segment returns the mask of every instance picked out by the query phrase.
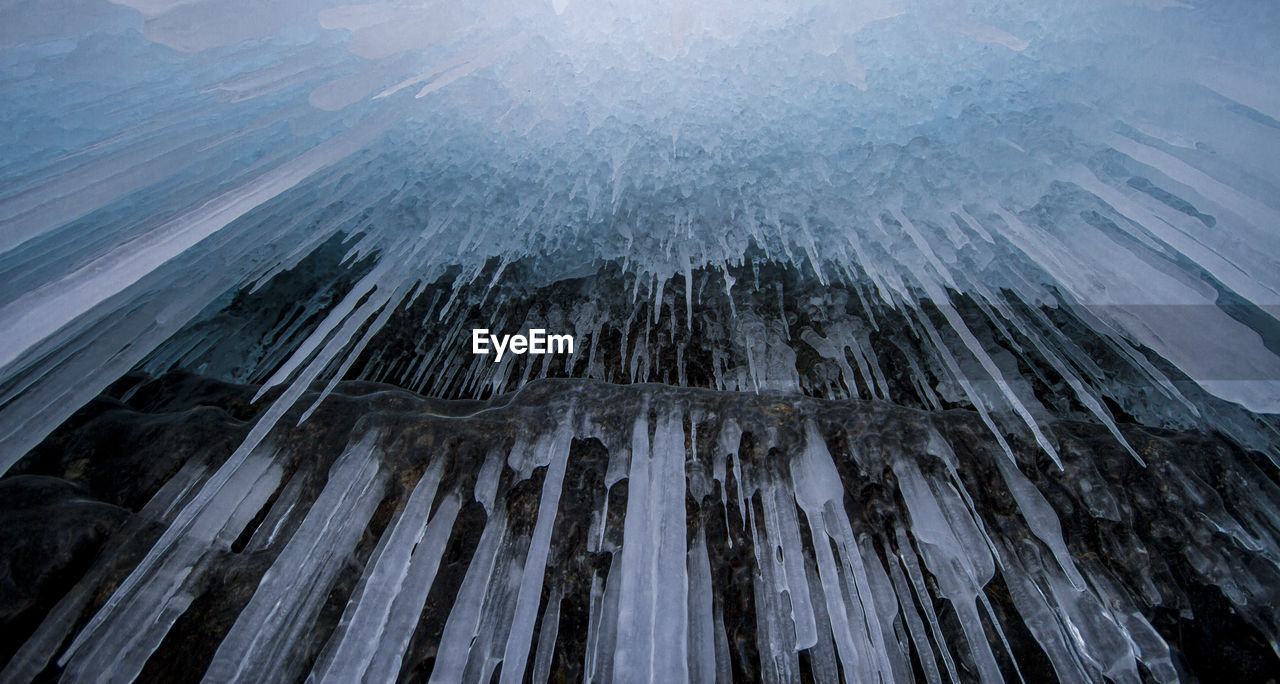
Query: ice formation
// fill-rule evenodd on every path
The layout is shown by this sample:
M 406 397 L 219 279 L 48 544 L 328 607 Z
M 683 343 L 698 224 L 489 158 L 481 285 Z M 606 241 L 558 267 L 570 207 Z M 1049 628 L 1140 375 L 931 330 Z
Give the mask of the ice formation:
M 67 465 L 105 404 L 167 426 L 164 407 L 223 411 L 229 448 L 208 445 L 144 470 L 128 520 L 5 652 L 1 681 L 154 678 L 194 632 L 208 637 L 189 664 L 205 681 L 545 681 L 554 673 L 598 681 L 986 680 L 1178 680 L 1206 661 L 1169 636 L 1184 621 L 1229 610 L 1271 659 L 1279 657 L 1280 421 L 1280 7 L 1255 2 L 858 0 L 854 2 L 515 2 L 342 4 L 335 0 L 52 0 L 0 6 L 0 471 L 92 483 L 96 465 Z M 572 333 L 572 354 L 473 356 L 471 329 Z

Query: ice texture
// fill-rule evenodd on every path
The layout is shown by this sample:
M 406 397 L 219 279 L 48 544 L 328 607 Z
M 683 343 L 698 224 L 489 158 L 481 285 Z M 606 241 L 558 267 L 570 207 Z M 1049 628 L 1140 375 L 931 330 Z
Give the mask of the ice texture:
M 5 7 L 2 197 L 0 201 L 1 445 L 10 464 L 76 408 L 230 289 L 259 287 L 339 234 L 349 236 L 347 266 L 379 262 L 342 300 L 313 303 L 333 311 L 277 373 L 333 361 L 330 354 L 307 358 L 327 337 L 336 354 L 354 354 L 419 287 L 449 273 L 460 285 L 482 276 L 486 264 L 526 262 L 525 277 L 546 283 L 610 259 L 655 289 L 652 324 L 661 323 L 663 282 L 682 276 L 684 306 L 670 312 L 693 327 L 695 270 L 723 267 L 726 294 L 741 280 L 727 269 L 760 253 L 810 272 L 821 282 L 865 280 L 864 297 L 905 312 L 933 304 L 979 364 L 967 373 L 994 386 L 1034 434 L 1039 426 L 984 348 L 944 302 L 953 293 L 975 298 L 994 316 L 1008 316 L 1007 301 L 1088 313 L 1092 325 L 1162 361 L 1209 393 L 1257 412 L 1280 411 L 1276 182 L 1275 10 L 1232 3 L 1199 7 L 1177 3 L 970 3 L 916 2 L 711 4 L 476 3 L 446 10 L 427 4 L 278 3 L 251 22 L 230 1 L 128 2 L 106 8 L 69 0 L 57 12 Z M 789 339 L 756 312 L 736 311 L 735 332 L 747 340 L 752 389 L 796 389 Z
M 255 386 L 256 418 L 226 460 L 185 466 L 138 516 L 164 529 L 99 602 L 92 592 L 112 571 L 96 565 L 7 663 L 0 679 L 21 682 L 55 666 L 71 679 L 135 680 L 197 598 L 219 557 L 249 553 L 270 561 L 209 663 L 208 680 L 312 677 L 321 682 L 400 678 L 429 628 L 438 648 L 431 681 L 542 679 L 563 668 L 561 621 L 586 611 L 585 678 L 701 682 L 741 669 L 715 562 L 728 548 L 744 555 L 760 677 L 867 680 L 1019 678 L 1014 644 L 1028 632 L 1060 679 L 1176 679 L 1176 660 L 1148 615 L 1166 599 L 1149 576 L 1135 587 L 1074 548 L 1042 466 L 1076 477 L 1082 509 L 1098 520 L 1129 520 L 1126 500 L 1061 432 L 1076 422 L 1098 425 L 1146 480 L 1193 517 L 1198 538 L 1181 552 L 1196 577 L 1248 613 L 1274 646 L 1275 487 L 1255 467 L 1257 498 L 1235 503 L 1197 465 L 1150 459 L 1130 426 L 1221 435 L 1241 452 L 1280 462 L 1280 321 L 1280 7 L 1246 2 L 903 0 L 347 3 L 336 0 L 59 0 L 0 4 L 0 473 L 11 470 L 95 397 L 133 373 L 191 372 Z M 438 399 L 501 402 L 551 377 L 636 386 L 623 414 L 573 402 L 513 439 L 495 438 L 470 462 L 437 443 L 424 454 L 363 423 L 321 473 L 299 467 L 305 449 L 280 436 L 314 428 L 349 380 L 383 383 Z M 988 449 L 976 458 L 1010 514 L 994 521 L 964 462 L 929 418 L 910 447 L 882 452 L 805 402 L 975 416 Z M 593 438 L 608 448 L 601 497 L 582 521 L 590 553 L 604 555 L 582 587 L 561 583 L 563 506 L 575 487 L 574 440 Z M 573 355 L 475 357 L 466 343 L 474 326 L 509 335 L 535 328 L 576 336 Z M 899 513 L 872 536 L 850 509 L 849 463 L 875 466 Z M 471 502 L 484 514 L 465 569 L 441 565 Z M 794 401 L 814 413 L 763 422 L 717 401 Z M 441 624 L 422 625 L 438 576 L 462 573 Z M 663 404 L 651 383 L 732 398 Z M 537 500 L 528 522 L 506 510 L 518 482 Z M 385 471 L 407 451 L 426 464 L 402 482 Z M 1008 594 L 1020 627 L 988 596 L 994 581 Z M 342 614 L 334 633 L 312 634 L 324 609 Z M 713 496 L 717 520 L 686 514 Z
M 1261 453 L 1241 451 L 1222 438 L 1126 425 L 1122 433 L 1148 460 L 1140 466 L 1102 424 L 1055 422 L 1065 472 L 1040 452 L 1030 431 L 997 441 L 976 411 L 922 411 L 872 400 L 818 399 L 781 392 L 728 392 L 646 384 L 631 387 L 576 379 L 532 381 L 519 392 L 482 403 L 437 401 L 375 383 L 341 383 L 307 424 L 297 425 L 301 404 L 276 423 L 255 450 L 214 467 L 194 460 L 159 491 L 121 542 L 49 613 L 0 676 L 17 682 L 42 672 L 93 679 L 130 680 L 163 664 L 194 624 L 209 624 L 205 680 L 313 678 L 318 681 L 385 681 L 420 676 L 436 681 L 544 680 L 555 672 L 608 681 L 706 681 L 747 676 L 780 682 L 811 674 L 820 681 L 1003 680 L 1054 673 L 1063 680 L 1176 681 L 1183 675 L 1165 612 L 1204 610 L 1206 586 L 1263 639 L 1276 640 L 1275 588 L 1280 585 L 1280 491 L 1262 470 L 1273 467 Z M 733 463 L 722 491 L 712 477 L 728 448 Z M 627 468 L 606 486 L 615 455 Z M 196 606 L 230 605 L 229 614 Z

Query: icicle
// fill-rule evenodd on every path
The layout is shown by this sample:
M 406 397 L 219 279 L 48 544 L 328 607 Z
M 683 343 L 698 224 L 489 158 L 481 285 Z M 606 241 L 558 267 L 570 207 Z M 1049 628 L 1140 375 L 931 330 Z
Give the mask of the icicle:
M 919 566 L 917 553 L 904 530 L 895 526 L 899 559 L 905 568 L 917 601 L 923 609 L 928 622 L 934 643 L 942 658 L 950 680 L 954 682 L 960 682 L 948 642 L 941 629 L 933 603 L 933 597 L 924 582 L 923 575 Z
M 774 565 L 772 573 L 777 582 L 775 591 L 787 594 L 791 614 L 787 617 L 792 623 L 796 650 L 809 649 L 817 643 L 816 625 L 811 606 L 807 580 L 805 576 L 800 533 L 796 516 L 794 500 L 778 483 L 772 483 L 762 489 L 765 515 L 764 520 L 770 542 L 775 546 L 762 553 L 764 562 Z
M 14 654 L 0 673 L 0 681 L 7 682 L 33 681 L 39 673 L 45 669 L 66 640 L 101 583 L 112 569 L 116 553 L 108 553 L 99 558 L 79 583 L 50 610 L 36 630 Z M 132 538 L 146 527 L 157 522 L 166 522 L 183 506 L 188 503 L 194 491 L 209 474 L 206 467 L 196 459 L 187 462 L 117 534 L 124 539 Z
M 878 619 L 881 633 L 884 637 L 885 651 L 892 669 L 883 675 L 892 675 L 892 681 L 906 681 L 911 679 L 910 655 L 903 650 L 903 645 L 897 640 L 894 627 L 898 613 L 897 601 L 891 598 L 895 593 L 878 555 L 868 540 L 864 539 L 857 545 L 869 584 L 870 594 L 873 598 L 876 606 L 875 615 Z
M 535 653 L 535 661 L 532 676 L 532 683 L 544 683 L 548 681 L 558 633 L 560 617 L 560 609 L 563 595 L 561 587 L 557 586 L 552 592 L 548 600 L 548 606 L 542 617 L 540 624 L 538 641 Z
M 927 564 L 937 579 L 943 595 L 950 600 L 955 609 L 970 649 L 984 681 L 1004 681 L 991 652 L 976 607 L 976 596 L 992 575 L 991 559 L 984 546 L 974 546 L 976 530 L 968 531 L 973 525 L 967 514 L 955 515 L 954 508 L 947 505 L 947 498 L 939 498 L 910 459 L 901 458 L 892 464 L 898 478 L 901 492 L 911 515 L 911 530 L 921 546 Z M 944 513 L 943 508 L 948 508 L 950 515 Z
M 403 509 L 397 513 L 368 564 L 360 585 L 351 599 L 331 641 L 336 647 L 314 673 L 319 682 L 341 682 L 365 679 L 384 681 L 397 676 L 404 647 L 408 644 L 459 507 L 456 497 L 446 498 L 428 522 L 428 516 L 443 470 L 445 457 L 437 456 L 413 490 Z M 402 615 L 410 620 L 395 620 Z
M 805 574 L 808 582 L 817 631 L 817 643 L 809 650 L 814 678 L 820 682 L 835 681 L 839 680 L 839 668 L 830 619 L 827 610 L 827 604 L 815 564 L 812 559 L 806 558 Z
M 633 430 L 627 509 L 620 571 L 622 580 L 617 611 L 617 637 L 613 668 L 614 679 L 625 680 L 640 677 L 662 682 L 688 681 L 687 632 L 688 579 L 686 562 L 685 521 L 684 434 L 681 414 L 673 412 L 659 418 L 651 449 L 648 434 L 647 409 L 641 409 Z
M 567 417 L 554 434 L 543 438 L 534 449 L 539 455 L 539 461 L 550 461 L 543 483 L 537 518 L 523 570 L 515 607 L 515 614 L 504 652 L 501 681 L 505 683 L 519 683 L 523 678 L 541 595 L 551 537 L 556 519 L 572 434 L 570 430 L 571 419 Z
M 716 632 L 713 607 L 713 588 L 706 542 L 705 529 L 699 528 L 688 557 L 689 598 L 688 611 L 689 618 L 688 633 L 688 676 L 690 682 L 702 682 L 715 681 L 717 668 L 716 652 Z
M 381 473 L 375 442 L 378 433 L 372 431 L 347 448 L 330 469 L 328 482 L 302 523 L 263 577 L 256 591 L 220 645 L 204 676 L 204 682 L 256 681 L 261 678 L 286 679 L 297 676 L 300 663 L 295 654 L 304 631 L 310 627 L 343 563 L 359 541 L 382 496 L 386 476 Z
M 774 544 L 762 532 L 754 501 L 749 508 L 747 526 L 751 534 L 752 547 L 759 550 L 756 555 L 758 572 L 752 576 L 753 601 L 756 609 L 756 644 L 760 657 L 759 669 L 765 681 L 781 682 L 794 680 L 798 676 L 799 662 L 796 653 L 794 634 L 795 630 L 783 600 L 786 596 L 779 593 L 774 560 Z
M 382 308 L 372 323 L 368 325 L 362 337 L 347 352 L 345 358 L 314 402 L 300 416 L 297 424 L 301 425 L 322 403 L 344 377 L 349 369 L 372 339 L 385 325 L 395 311 L 397 306 L 407 294 L 404 289 L 397 289 L 382 297 L 371 298 L 370 303 L 377 302 Z M 344 330 L 355 321 L 359 321 L 362 325 L 366 320 L 354 315 L 344 326 Z M 338 334 L 339 339 L 350 338 L 341 330 Z
M 1086 586 L 1063 539 L 1061 525 L 1056 513 L 1036 487 L 1028 480 L 1016 466 L 1005 459 L 995 458 L 995 462 L 1011 493 L 1018 505 L 1019 510 L 1031 530 L 1050 550 L 1075 588 L 1082 591 Z
M 914 652 L 919 660 L 926 679 L 930 684 L 938 684 L 942 681 L 934 655 L 923 623 L 915 606 L 910 587 L 907 583 L 899 564 L 891 560 L 888 565 L 890 577 L 899 606 L 907 624 L 908 630 L 915 648 Z
M 1030 429 L 1036 441 L 1057 465 L 1062 468 L 1060 457 L 1028 410 L 1016 396 L 997 366 L 951 304 L 948 294 L 930 277 L 922 275 L 918 280 L 929 294 L 932 302 L 968 349 L 999 388 L 1006 399 Z M 939 275 L 945 277 L 952 287 L 956 287 L 945 268 L 924 239 L 905 216 L 895 210 L 892 214 L 904 228 Z
M 95 259 L 93 264 L 79 269 L 55 283 L 46 285 L 0 309 L 0 328 L 8 330 L 8 336 L 0 346 L 0 368 L 4 368 L 20 354 L 68 323 L 137 282 L 149 273 L 258 206 L 296 185 L 308 176 L 347 157 L 382 133 L 388 121 L 362 125 L 327 141 L 265 175 L 226 192 L 167 222 L 136 241 L 128 241 Z M 36 235 L 11 230 L 0 232 L 0 251 L 6 251 Z
M 599 606 L 599 611 L 592 636 L 591 647 L 588 653 L 591 665 L 587 674 L 590 681 L 597 681 L 601 679 L 611 680 L 613 676 L 616 651 L 616 641 L 619 624 L 619 594 L 622 583 L 621 556 L 615 552 Z
M 194 597 L 190 590 L 206 567 L 199 561 L 219 547 L 228 548 L 277 488 L 282 472 L 274 460 L 274 448 L 253 451 L 241 459 L 229 458 L 175 518 L 168 529 L 78 635 L 58 661 L 69 677 L 134 679 Z
M 1073 390 L 1076 396 L 1094 416 L 1100 420 L 1128 453 L 1141 465 L 1145 466 L 1145 462 L 1124 437 L 1111 415 L 1085 386 L 1071 367 L 1047 347 L 1041 337 L 1026 327 L 1018 317 L 1014 316 L 1012 320 L 1022 333 L 1029 338 L 1040 353 L 1059 373 Z
M 837 649 L 847 677 L 863 681 L 887 680 L 892 677 L 892 669 L 888 662 L 874 603 L 870 596 L 868 582 L 856 546 L 851 544 L 848 520 L 843 511 L 844 493 L 839 475 L 816 425 L 811 421 L 806 421 L 804 451 L 791 462 L 791 473 L 795 486 L 795 498 L 808 520 L 817 556 L 818 571 Z M 853 594 L 847 595 L 842 585 L 843 563 L 850 563 L 856 582 Z M 832 552 L 829 537 L 841 546 L 841 560 L 837 560 Z M 836 526 L 829 529 L 826 522 L 829 516 Z
M 693 330 L 692 315 L 692 269 L 687 252 L 682 252 L 682 258 L 685 287 L 686 312 L 687 316 L 686 325 L 686 329 L 691 335 Z
M 497 491 L 504 464 L 504 458 L 499 448 L 492 448 L 487 454 L 480 468 L 475 480 L 474 499 L 482 505 L 491 517 L 494 513 L 494 508 Z
M 264 518 L 259 524 L 245 549 L 250 552 L 269 548 L 283 533 L 287 537 L 286 528 L 293 523 L 302 495 L 307 475 L 306 471 L 300 470 L 295 472 L 277 494 L 274 502 Z
M 496 558 L 502 544 L 506 540 L 507 522 L 505 507 L 499 507 L 487 521 L 442 633 L 436 661 L 429 680 L 433 683 L 454 682 L 461 681 L 475 640 L 483 620 L 486 596 L 495 572 Z
M 1007 554 L 1003 561 L 1002 576 L 1009 591 L 1010 598 L 1027 628 L 1047 655 L 1058 677 L 1063 680 L 1088 680 L 1097 678 L 1096 669 L 1086 666 L 1075 649 L 1076 644 L 1068 620 L 1065 625 L 1057 616 L 1058 608 L 1055 602 L 1039 588 L 1014 554 Z

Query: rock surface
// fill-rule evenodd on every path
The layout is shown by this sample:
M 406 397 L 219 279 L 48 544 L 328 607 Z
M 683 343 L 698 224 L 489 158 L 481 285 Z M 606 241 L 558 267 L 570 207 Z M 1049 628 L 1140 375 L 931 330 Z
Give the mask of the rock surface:
M 975 412 L 958 410 L 928 412 L 886 404 L 563 380 L 540 381 L 491 402 L 441 402 L 373 383 L 344 383 L 300 426 L 296 410 L 282 419 L 262 457 L 271 485 L 254 487 L 216 479 L 235 470 L 236 449 L 256 418 L 250 387 L 176 375 L 124 380 L 48 439 L 1 480 L 6 657 L 28 639 L 3 676 L 71 677 L 101 652 L 146 681 L 195 681 L 223 663 L 250 662 L 272 681 L 383 672 L 407 681 L 426 681 L 439 666 L 473 681 L 521 656 L 526 674 L 566 681 L 620 675 L 628 650 L 681 634 L 679 653 L 640 654 L 639 666 L 659 668 L 674 657 L 694 680 L 718 675 L 742 681 L 861 679 L 864 672 L 900 679 L 1019 677 L 1026 680 L 1184 676 L 1262 682 L 1280 666 L 1273 649 L 1280 581 L 1274 561 L 1279 490 L 1270 463 L 1217 437 L 1125 426 L 1125 437 L 1147 463 L 1142 467 L 1099 425 L 1063 422 L 1052 425 L 1065 468 L 1059 472 L 1025 435 L 1008 435 L 1017 471 Z M 137 645 L 119 637 L 157 591 L 166 591 L 170 625 Z M 202 491 L 232 497 L 242 509 L 215 539 L 199 536 L 212 508 L 189 519 Z M 286 606 L 298 621 L 268 617 L 251 629 L 238 620 L 265 602 Z M 667 605 L 674 595 L 681 614 L 642 612 Z

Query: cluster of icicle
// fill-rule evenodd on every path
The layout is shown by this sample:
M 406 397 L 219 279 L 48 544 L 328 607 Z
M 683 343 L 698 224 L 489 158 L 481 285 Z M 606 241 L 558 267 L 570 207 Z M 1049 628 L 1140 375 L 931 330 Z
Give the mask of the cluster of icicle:
M 1175 603 L 1176 587 L 1153 584 L 1147 573 L 1119 574 L 1108 561 L 1069 550 L 1058 516 L 1009 454 L 998 448 L 966 446 L 960 457 L 928 415 L 904 409 L 852 410 L 833 403 L 647 387 L 621 388 L 566 382 L 468 417 L 441 419 L 451 434 L 466 435 L 473 424 L 532 416 L 537 429 L 492 444 L 483 462 L 451 469 L 449 448 L 415 455 L 417 480 L 394 489 L 383 451 L 396 443 L 396 423 L 373 417 L 358 424 L 318 494 L 303 494 L 307 463 L 289 459 L 288 432 L 266 417 L 219 468 L 194 459 L 160 490 L 123 535 L 160 521 L 168 529 L 85 624 L 82 615 L 111 564 L 101 562 L 48 616 L 0 675 L 4 681 L 24 681 L 55 662 L 70 681 L 133 680 L 201 591 L 203 578 L 237 538 L 249 540 L 240 553 L 270 552 L 275 557 L 209 663 L 204 681 L 393 681 L 422 656 L 409 651 L 462 505 L 477 500 L 487 515 L 435 648 L 431 682 L 547 680 L 562 641 L 585 645 L 580 670 L 587 681 L 730 681 L 743 646 L 726 637 L 726 614 L 740 622 L 728 592 L 750 593 L 757 661 L 737 664 L 767 681 L 796 681 L 803 666 L 819 681 L 1002 681 L 1022 677 L 1006 631 L 1018 619 L 1063 681 L 1176 681 L 1169 647 L 1143 615 L 1152 606 Z M 1070 483 L 1091 514 L 1142 533 L 1135 521 L 1149 512 L 1182 529 L 1185 561 L 1274 637 L 1277 625 L 1264 609 L 1277 577 L 1280 491 L 1264 477 L 1227 508 L 1205 480 L 1210 469 L 1251 471 L 1240 462 L 1183 464 L 1172 458 L 1157 465 L 1167 493 L 1144 503 L 1098 474 L 1091 462 L 1071 464 L 1081 480 Z M 381 503 L 395 492 L 394 513 L 363 562 L 360 580 L 318 656 L 304 656 L 321 608 Z M 574 500 L 590 507 L 585 553 L 611 556 L 575 585 L 558 528 Z M 575 439 L 597 438 L 608 452 L 601 489 L 581 492 L 566 476 Z M 506 494 L 541 470 L 536 519 L 515 525 Z M 561 604 L 578 598 L 590 606 L 586 634 L 559 634 Z M 890 511 L 868 526 L 862 481 L 890 486 Z M 749 569 L 750 587 L 725 584 L 735 539 Z M 993 579 L 1002 584 L 1014 611 L 995 609 L 988 594 Z M 998 514 L 975 501 L 990 496 L 1008 497 L 1016 513 Z M 414 400 L 399 399 L 406 420 L 429 420 Z M 585 404 L 608 401 L 610 408 L 591 414 Z
M 337 299 L 330 288 L 257 314 L 215 309 L 164 344 L 140 365 L 153 376 L 178 369 L 261 386 L 258 397 L 287 384 L 306 368 L 324 368 L 329 379 L 312 408 L 344 378 L 392 384 L 432 397 L 479 400 L 516 391 L 531 381 L 551 377 L 595 379 L 618 384 L 653 383 L 736 392 L 778 391 L 825 399 L 867 399 L 932 410 L 961 407 L 976 409 L 998 441 L 1005 433 L 1029 430 L 1043 451 L 1058 462 L 1049 421 L 1067 418 L 1099 422 L 1138 462 L 1142 460 L 1121 434 L 1113 406 L 1143 425 L 1229 434 L 1238 444 L 1278 457 L 1280 432 L 1274 422 L 1213 397 L 1107 325 L 1097 314 L 1115 313 L 1115 309 L 1033 307 L 1012 292 L 974 283 L 969 297 L 938 291 L 939 300 L 883 302 L 869 278 L 819 282 L 801 268 L 756 257 L 737 267 L 691 269 L 670 279 L 646 279 L 603 264 L 593 275 L 533 289 L 518 272 L 537 267 L 538 262 L 491 266 L 469 283 L 461 276 L 443 278 L 396 306 L 381 305 L 368 275 L 353 285 L 336 308 L 324 315 L 323 303 Z M 541 328 L 575 335 L 573 354 L 494 358 L 471 353 L 471 330 L 476 324 L 510 332 Z M 1149 314 L 1164 321 L 1179 314 L 1178 307 L 1163 307 Z M 258 301 L 285 299 L 289 291 L 278 289 Z M 1191 311 L 1192 318 L 1205 319 L 1222 311 Z
M 879 306 L 910 313 L 932 303 L 979 363 L 971 382 L 1011 383 L 944 303 L 956 292 L 1002 314 L 1001 299 L 1067 308 L 1099 332 L 1159 357 L 1213 395 L 1261 413 L 1280 409 L 1280 358 L 1273 352 L 1280 284 L 1276 247 L 1280 113 L 1269 86 L 1275 12 L 1236 4 L 1191 9 L 1179 3 L 976 3 L 960 14 L 945 2 L 752 4 L 689 9 L 673 3 L 485 3 L 440 17 L 434 4 L 334 6 L 297 0 L 252 20 L 220 0 L 112 5 L 70 0 L 66 16 L 15 5 L 1 10 L 13 33 L 1 45 L 4 130 L 0 204 L 0 468 L 11 464 L 77 409 L 211 307 L 280 278 L 337 235 L 353 235 L 346 264 L 369 265 L 354 286 L 304 313 L 323 317 L 288 353 L 277 376 L 296 384 L 337 377 L 396 310 L 445 273 L 467 286 L 491 264 L 532 260 L 539 285 L 615 259 L 651 287 L 706 267 L 732 273 L 753 249 L 806 271 L 822 283 L 870 281 L 865 295 Z M 207 345 L 238 334 L 233 328 L 210 330 Z M 756 358 L 752 386 L 770 362 Z

